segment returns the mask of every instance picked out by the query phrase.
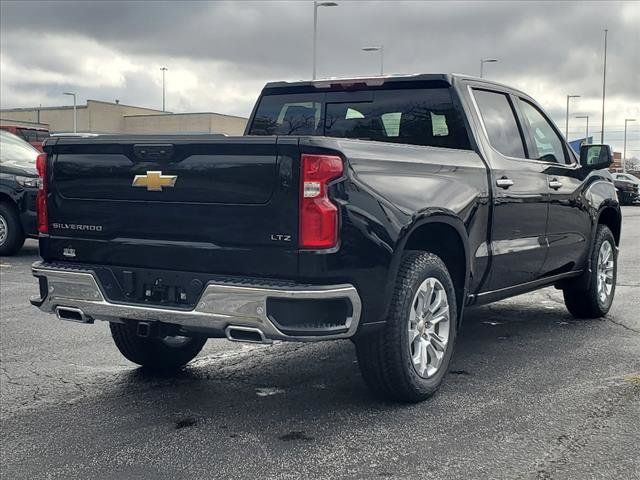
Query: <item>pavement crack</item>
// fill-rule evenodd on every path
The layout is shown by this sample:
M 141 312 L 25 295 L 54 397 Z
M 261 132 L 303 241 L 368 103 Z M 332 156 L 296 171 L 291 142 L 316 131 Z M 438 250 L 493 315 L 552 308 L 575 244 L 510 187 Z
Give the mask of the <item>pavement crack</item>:
M 608 315 L 604 317 L 606 318 L 604 319 L 627 330 L 640 334 L 640 330 L 634 328 L 624 324 L 620 322 L 615 321 L 613 318 Z

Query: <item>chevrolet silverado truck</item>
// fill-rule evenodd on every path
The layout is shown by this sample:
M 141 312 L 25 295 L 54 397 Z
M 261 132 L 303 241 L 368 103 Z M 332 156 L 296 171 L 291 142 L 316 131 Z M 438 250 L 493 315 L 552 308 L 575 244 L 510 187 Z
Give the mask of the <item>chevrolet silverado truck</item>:
M 568 310 L 579 319 L 605 316 L 614 298 L 621 214 L 610 173 L 611 151 L 607 145 L 584 145 L 578 159 L 542 108 L 524 92 L 485 80 L 446 73 L 371 78 L 269 83 L 265 86 L 251 115 L 244 136 L 108 136 L 48 139 L 37 164 L 41 180 L 37 203 L 41 261 L 33 265 L 40 293 L 30 301 L 42 310 L 75 322 L 109 321 L 114 342 L 126 358 L 148 369 L 178 370 L 196 356 L 209 337 L 249 342 L 353 340 L 364 381 L 376 395 L 405 402 L 422 401 L 434 393 L 446 374 L 465 309 L 549 286 L 562 289 Z

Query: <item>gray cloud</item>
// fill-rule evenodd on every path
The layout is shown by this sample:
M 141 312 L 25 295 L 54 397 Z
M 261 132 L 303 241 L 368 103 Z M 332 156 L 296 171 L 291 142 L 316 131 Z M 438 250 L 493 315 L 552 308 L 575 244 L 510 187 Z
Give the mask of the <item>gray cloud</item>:
M 318 67 L 321 76 L 367 75 L 377 73 L 377 56 L 359 51 L 362 46 L 382 43 L 385 47 L 385 63 L 387 72 L 454 72 L 478 74 L 480 57 L 494 56 L 501 61 L 486 68 L 491 78 L 520 86 L 539 98 L 557 120 L 563 119 L 562 96 L 568 92 L 583 95 L 583 107 L 593 110 L 601 93 L 602 28 L 609 28 L 608 93 L 614 105 L 628 105 L 631 113 L 640 106 L 640 4 L 633 2 L 388 2 L 341 1 L 338 7 L 320 9 Z M 88 40 L 139 65 L 149 64 L 149 70 L 123 72 L 121 82 L 104 86 L 77 85 L 84 95 L 108 99 L 120 98 L 131 103 L 157 102 L 157 72 L 150 70 L 159 64 L 180 65 L 196 73 L 201 84 L 191 93 L 201 98 L 177 97 L 175 104 L 181 108 L 207 109 L 227 105 L 221 96 L 207 98 L 206 86 L 229 91 L 254 89 L 238 96 L 231 113 L 246 113 L 261 84 L 268 80 L 309 78 L 311 70 L 312 2 L 1 2 L 2 53 L 13 69 L 28 66 L 71 78 L 87 74 L 81 63 Z M 3 105 L 17 105 L 22 94 L 33 93 L 34 86 L 22 81 L 3 81 Z M 69 45 L 78 51 L 54 51 L 40 39 L 45 35 L 71 39 Z M 60 89 L 59 84 L 37 84 L 48 102 Z

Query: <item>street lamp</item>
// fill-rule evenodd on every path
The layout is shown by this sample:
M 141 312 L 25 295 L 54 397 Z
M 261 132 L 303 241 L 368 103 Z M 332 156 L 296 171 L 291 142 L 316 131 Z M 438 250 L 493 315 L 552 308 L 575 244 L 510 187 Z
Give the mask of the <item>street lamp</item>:
M 169 69 L 166 67 L 161 67 L 160 69 L 162 72 L 162 111 L 165 112 L 165 72 Z
M 637 119 L 633 119 L 629 118 L 630 119 L 625 119 L 624 135 L 623 150 L 623 172 L 626 173 L 626 152 L 627 132 L 627 126 L 628 122 L 631 122 L 636 120 Z
M 566 98 L 566 119 L 565 134 L 565 138 L 568 142 L 568 135 L 569 115 L 569 103 L 571 98 L 578 98 L 581 96 L 579 95 L 567 95 Z
M 602 95 L 602 109 L 601 132 L 601 138 L 600 143 L 604 145 L 605 116 L 605 104 L 606 82 L 606 67 L 607 47 L 607 43 L 608 29 L 604 29 L 604 47 L 603 70 Z
M 587 115 L 580 115 L 582 116 L 577 116 L 574 118 L 579 119 L 586 119 L 586 128 L 585 139 L 585 143 L 588 143 L 589 133 L 589 116 Z
M 380 53 L 380 75 L 383 76 L 384 74 L 384 45 L 379 45 L 381 46 L 374 46 L 366 47 L 362 48 L 363 51 L 368 52 L 374 52 L 379 51 Z
M 330 1 L 320 1 L 314 0 L 314 19 L 313 42 L 313 80 L 317 79 L 316 78 L 316 69 L 317 47 L 317 27 L 318 7 L 331 7 L 338 6 L 338 3 Z
M 484 68 L 484 64 L 487 63 L 495 63 L 499 61 L 496 59 L 490 58 L 488 59 L 481 59 L 480 66 L 480 78 L 483 78 Z
M 73 97 L 73 132 L 77 134 L 77 113 L 76 98 L 77 94 L 74 92 L 63 92 L 63 95 L 69 95 Z

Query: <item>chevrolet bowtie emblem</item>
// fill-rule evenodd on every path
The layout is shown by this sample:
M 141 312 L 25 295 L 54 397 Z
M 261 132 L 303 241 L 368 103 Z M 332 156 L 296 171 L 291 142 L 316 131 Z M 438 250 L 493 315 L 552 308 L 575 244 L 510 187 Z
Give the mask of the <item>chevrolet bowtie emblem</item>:
M 145 175 L 136 175 L 132 183 L 132 186 L 137 187 L 146 187 L 148 191 L 162 191 L 163 187 L 174 187 L 177 179 L 177 175 L 163 175 L 161 171 L 147 171 Z

